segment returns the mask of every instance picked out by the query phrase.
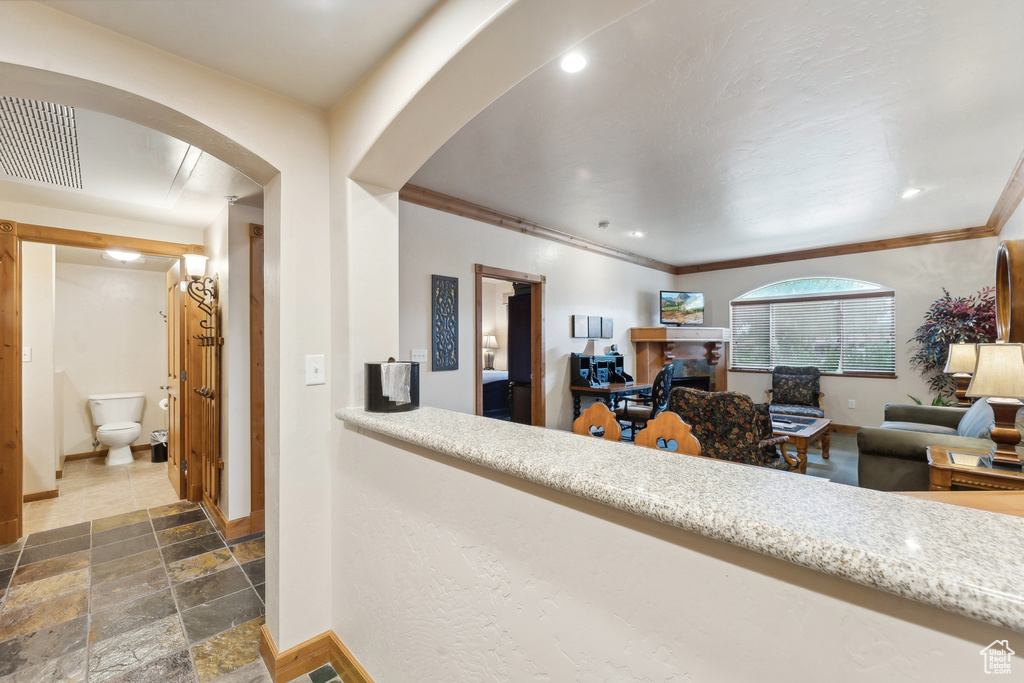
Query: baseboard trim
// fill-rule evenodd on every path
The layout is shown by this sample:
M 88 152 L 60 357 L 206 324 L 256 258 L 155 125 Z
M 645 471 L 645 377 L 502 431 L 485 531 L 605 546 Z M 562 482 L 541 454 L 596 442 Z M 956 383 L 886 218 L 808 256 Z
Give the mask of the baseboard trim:
M 374 683 L 372 679 L 334 632 L 328 631 L 304 642 L 282 653 L 278 652 L 277 648 L 264 623 L 260 631 L 260 652 L 274 683 L 283 683 L 313 671 L 329 663 L 346 683 Z
M 87 459 L 98 457 L 106 457 L 110 449 L 100 449 L 100 450 L 71 454 L 63 455 L 63 462 Z M 152 446 L 145 444 L 137 444 L 132 446 L 130 451 L 135 452 L 150 450 Z
M 58 489 L 38 492 L 23 495 L 23 503 L 27 503 L 42 500 L 56 498 L 60 495 Z
M 63 466 L 62 469 L 58 470 L 55 471 L 55 478 L 59 480 L 60 479 L 62 479 L 63 471 Z
M 221 510 L 216 506 L 208 506 L 204 503 L 200 503 L 212 519 L 220 532 L 227 540 L 238 538 L 263 529 L 253 529 L 250 515 L 234 520 L 228 521 Z

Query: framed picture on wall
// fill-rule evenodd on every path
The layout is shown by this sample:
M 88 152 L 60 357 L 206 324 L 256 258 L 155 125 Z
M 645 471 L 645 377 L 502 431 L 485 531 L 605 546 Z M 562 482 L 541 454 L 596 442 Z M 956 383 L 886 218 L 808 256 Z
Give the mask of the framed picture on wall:
M 588 316 L 588 332 L 587 336 L 590 338 L 601 338 L 602 320 L 601 316 Z
M 571 315 L 572 335 L 575 338 L 587 338 L 589 329 L 588 316 L 584 315 Z
M 609 339 L 613 337 L 613 319 L 608 317 L 602 317 L 601 320 L 602 321 L 601 328 L 601 338 Z

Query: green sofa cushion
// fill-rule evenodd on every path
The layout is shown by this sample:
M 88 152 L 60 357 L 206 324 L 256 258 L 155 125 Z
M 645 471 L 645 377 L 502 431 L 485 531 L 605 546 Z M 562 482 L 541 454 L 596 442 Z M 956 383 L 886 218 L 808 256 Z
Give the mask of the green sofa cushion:
M 958 431 L 952 428 L 939 425 L 925 423 L 894 421 L 884 421 L 881 425 L 882 428 L 927 433 L 949 435 L 954 436 L 958 435 Z

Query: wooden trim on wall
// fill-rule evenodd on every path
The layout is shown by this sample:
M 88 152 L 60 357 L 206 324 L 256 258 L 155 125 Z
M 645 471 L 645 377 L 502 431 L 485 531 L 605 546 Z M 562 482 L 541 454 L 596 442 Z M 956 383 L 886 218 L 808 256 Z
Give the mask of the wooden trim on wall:
M 179 257 L 186 253 L 203 254 L 205 248 L 201 245 L 183 244 L 147 239 L 113 235 L 30 224 L 18 223 L 16 234 L 23 241 L 37 242 L 56 245 L 97 249 L 126 249 L 154 256 Z
M 690 274 L 779 263 L 862 253 L 975 239 L 995 236 L 994 232 L 986 226 L 981 226 L 926 234 L 804 250 L 754 257 L 682 266 L 678 266 L 674 271 L 676 275 Z
M 250 224 L 249 236 L 250 254 L 249 266 L 250 316 L 249 334 L 250 354 L 250 506 L 251 533 L 265 529 L 265 373 L 264 355 L 265 351 L 264 336 L 264 229 L 262 225 Z
M 564 245 L 596 253 L 630 263 L 673 274 L 676 269 L 673 265 L 566 233 L 525 219 L 506 214 L 422 187 L 407 184 L 398 192 L 400 200 L 456 215 L 499 227 L 554 241 Z
M 995 235 L 999 234 L 1010 217 L 1024 198 L 1024 155 L 1023 153 L 998 200 L 986 225 Z
M 517 217 L 506 214 L 447 195 L 407 183 L 398 193 L 401 200 L 504 228 L 543 238 L 676 275 L 691 274 L 788 262 L 928 245 L 998 236 L 1008 220 L 1024 198 L 1024 154 L 1021 155 L 985 226 L 955 229 L 925 234 L 794 251 L 768 255 L 696 264 L 675 266 L 578 237 Z
M 837 433 L 850 434 L 855 434 L 859 431 L 860 427 L 855 425 L 850 425 L 834 424 L 834 423 L 830 426 L 831 432 Z
M 220 532 L 226 540 L 238 538 L 262 530 L 253 528 L 251 522 L 251 517 L 248 516 L 228 521 L 217 505 L 208 505 L 204 502 L 199 502 L 214 522 Z
M 100 457 L 106 457 L 110 449 L 100 449 L 93 451 L 63 455 L 62 462 L 82 460 Z M 131 446 L 130 451 L 137 452 L 151 450 L 151 445 L 147 444 L 136 444 Z
M 265 624 L 261 626 L 259 646 L 260 653 L 274 683 L 282 683 L 309 673 L 329 663 L 346 683 L 374 683 L 371 677 L 333 631 L 328 631 L 304 642 L 282 653 L 278 652 L 277 648 Z
M 23 495 L 23 502 L 26 503 L 42 500 L 56 498 L 59 496 L 59 489 L 55 489 L 51 490 L 43 491 Z
M 0 546 L 18 541 L 22 533 L 23 469 L 22 444 L 22 371 L 21 351 L 22 339 L 21 306 L 20 245 L 14 223 L 3 220 L 0 224 L 0 406 L 4 406 L 0 413 Z

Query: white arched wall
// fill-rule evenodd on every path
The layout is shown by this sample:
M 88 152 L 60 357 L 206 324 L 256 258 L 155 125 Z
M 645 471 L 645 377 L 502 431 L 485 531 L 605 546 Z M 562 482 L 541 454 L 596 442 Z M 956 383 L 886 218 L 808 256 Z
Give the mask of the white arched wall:
M 266 242 L 266 393 L 267 626 L 277 643 L 287 647 L 328 629 L 330 612 L 329 547 L 330 512 L 328 435 L 332 426 L 328 388 L 304 386 L 304 355 L 325 352 L 330 348 L 329 252 L 319 247 L 329 241 L 327 114 L 34 3 L 0 3 L 0 94 L 56 101 L 117 115 L 167 133 L 209 151 L 264 185 Z

